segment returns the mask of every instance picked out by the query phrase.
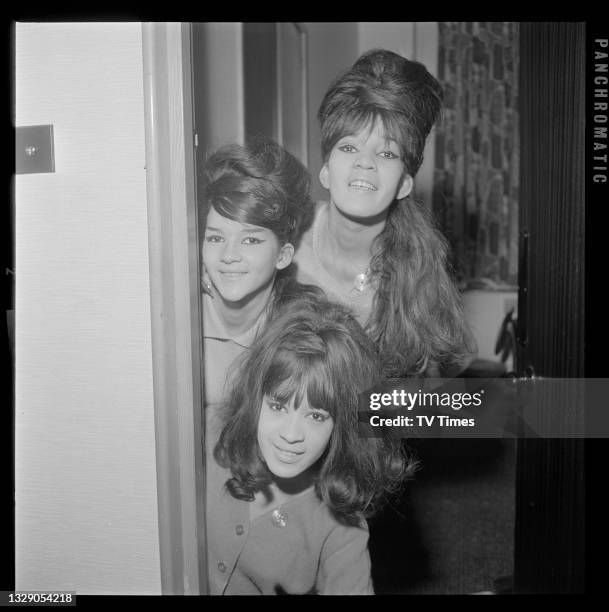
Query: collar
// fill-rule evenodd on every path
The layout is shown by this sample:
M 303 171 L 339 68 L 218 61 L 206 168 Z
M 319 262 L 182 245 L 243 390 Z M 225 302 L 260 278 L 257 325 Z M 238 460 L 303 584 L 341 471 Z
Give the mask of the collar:
M 204 338 L 226 341 L 231 341 L 245 348 L 249 348 L 252 344 L 262 326 L 266 320 L 267 309 L 265 308 L 250 328 L 237 335 L 230 334 L 227 330 L 222 320 L 215 307 L 213 298 L 207 294 L 203 293 L 202 303 L 203 311 L 203 334 Z

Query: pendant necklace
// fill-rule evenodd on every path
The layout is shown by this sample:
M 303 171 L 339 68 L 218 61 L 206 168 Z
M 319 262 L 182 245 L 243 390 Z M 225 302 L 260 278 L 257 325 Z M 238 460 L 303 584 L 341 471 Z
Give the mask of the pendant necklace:
M 352 290 L 354 289 L 359 293 L 363 293 L 370 284 L 370 276 L 371 272 L 369 267 L 363 272 L 359 273 L 354 277 Z M 321 257 L 321 252 L 319 246 L 319 231 L 321 223 L 316 223 L 313 229 L 313 251 L 319 262 L 328 273 L 336 279 L 323 264 Z
M 369 267 L 366 271 L 357 275 L 354 280 L 354 287 L 357 291 L 361 293 L 365 290 L 369 283 L 369 278 L 370 270 Z

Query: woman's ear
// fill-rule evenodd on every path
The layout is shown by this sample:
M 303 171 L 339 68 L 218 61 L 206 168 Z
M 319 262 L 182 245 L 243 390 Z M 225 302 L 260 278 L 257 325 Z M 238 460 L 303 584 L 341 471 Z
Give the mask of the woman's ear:
M 319 178 L 321 183 L 324 188 L 329 189 L 329 172 L 327 162 L 322 166 L 322 167 L 319 174 Z
M 291 263 L 293 259 L 295 250 L 294 251 L 294 246 L 290 243 L 286 243 L 282 245 L 278 255 L 277 261 L 275 266 L 277 270 L 281 270 L 287 268 Z
M 411 191 L 413 187 L 414 182 L 412 177 L 408 174 L 404 174 L 402 178 L 400 187 L 399 187 L 396 199 L 401 199 L 407 196 Z

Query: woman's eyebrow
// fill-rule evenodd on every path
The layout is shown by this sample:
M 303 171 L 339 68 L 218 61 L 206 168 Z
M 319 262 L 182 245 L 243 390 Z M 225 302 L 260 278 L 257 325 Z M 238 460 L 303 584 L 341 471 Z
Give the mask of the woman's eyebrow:
M 246 227 L 241 230 L 241 233 L 249 233 L 247 234 L 256 233 L 261 233 L 265 232 L 265 228 L 254 227 L 248 228 Z M 217 228 L 213 226 L 206 226 L 204 231 L 211 231 L 216 232 L 223 233 L 223 229 Z

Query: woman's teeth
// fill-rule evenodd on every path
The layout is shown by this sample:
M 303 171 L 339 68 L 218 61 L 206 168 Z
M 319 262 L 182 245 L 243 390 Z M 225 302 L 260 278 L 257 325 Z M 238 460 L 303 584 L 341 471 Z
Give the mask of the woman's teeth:
M 366 181 L 360 180 L 356 180 L 349 183 L 349 186 L 352 187 L 360 189 L 364 189 L 372 191 L 376 191 L 377 189 L 375 185 Z

